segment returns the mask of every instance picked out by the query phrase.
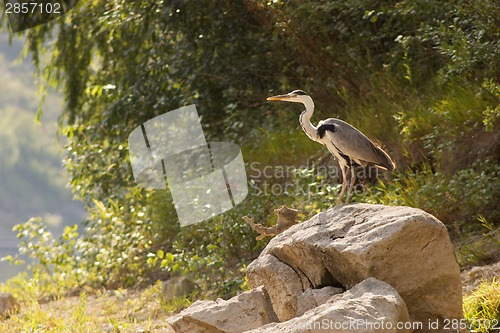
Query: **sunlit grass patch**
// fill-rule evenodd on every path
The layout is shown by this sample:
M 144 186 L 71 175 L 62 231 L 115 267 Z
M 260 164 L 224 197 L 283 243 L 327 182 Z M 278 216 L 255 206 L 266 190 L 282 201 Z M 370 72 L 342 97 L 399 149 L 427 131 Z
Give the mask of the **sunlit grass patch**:
M 464 308 L 464 315 L 470 325 L 471 332 L 497 332 L 498 330 L 491 329 L 494 327 L 498 328 L 500 324 L 500 279 L 495 279 L 491 282 L 484 281 L 476 290 L 471 292 L 468 296 L 464 297 L 463 310 Z
M 97 332 L 135 332 L 140 331 L 151 332 L 168 327 L 165 319 L 168 315 L 177 312 L 191 304 L 192 300 L 187 298 L 176 299 L 171 302 L 164 302 L 161 297 L 161 290 L 157 284 L 141 291 L 137 291 L 121 289 L 116 291 L 96 290 L 91 293 L 83 291 L 76 296 L 55 297 L 48 301 L 37 299 L 36 282 L 28 279 L 24 285 L 26 289 L 24 295 L 19 299 L 21 304 L 21 311 L 8 319 L 0 322 L 0 332 Z M 9 291 L 4 285 L 2 290 Z

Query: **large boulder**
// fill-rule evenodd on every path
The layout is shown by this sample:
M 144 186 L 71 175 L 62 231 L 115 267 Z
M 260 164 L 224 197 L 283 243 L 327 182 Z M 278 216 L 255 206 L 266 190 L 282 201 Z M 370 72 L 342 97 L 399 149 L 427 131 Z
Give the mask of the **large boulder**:
M 366 333 L 378 332 L 391 333 L 411 332 L 411 324 L 407 309 L 404 302 L 395 289 L 386 283 L 370 278 L 358 284 L 346 292 L 332 296 L 328 301 L 306 312 L 302 316 L 280 323 L 272 323 L 245 333 L 299 333 L 330 332 L 343 333 L 347 332 Z
M 271 306 L 270 300 L 264 287 L 258 287 L 234 297 L 227 301 L 219 298 L 215 301 L 201 300 L 195 302 L 189 307 L 178 314 L 168 318 L 167 321 L 175 333 L 233 333 L 242 332 L 253 329 L 278 320 Z
M 280 321 L 288 320 L 296 316 L 298 297 L 308 288 L 318 289 L 327 286 L 339 287 L 348 290 L 364 280 L 372 277 L 385 282 L 394 287 L 404 300 L 408 308 L 411 319 L 425 323 L 436 320 L 462 318 L 462 297 L 460 273 L 452 245 L 445 226 L 431 215 L 421 210 L 408 207 L 392 207 L 380 205 L 354 204 L 345 206 L 332 208 L 317 215 L 307 221 L 294 226 L 272 239 L 259 257 L 247 269 L 248 284 L 253 288 L 265 285 Z M 278 277 L 285 271 L 289 272 L 286 279 Z

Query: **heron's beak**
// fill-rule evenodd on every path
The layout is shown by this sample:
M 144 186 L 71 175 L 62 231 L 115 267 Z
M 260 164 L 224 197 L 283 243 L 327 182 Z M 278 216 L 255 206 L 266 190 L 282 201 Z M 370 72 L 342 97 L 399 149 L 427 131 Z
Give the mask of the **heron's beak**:
M 287 94 L 283 95 L 280 95 L 269 97 L 266 99 L 271 101 L 278 100 L 282 100 L 286 101 L 296 96 L 295 94 Z

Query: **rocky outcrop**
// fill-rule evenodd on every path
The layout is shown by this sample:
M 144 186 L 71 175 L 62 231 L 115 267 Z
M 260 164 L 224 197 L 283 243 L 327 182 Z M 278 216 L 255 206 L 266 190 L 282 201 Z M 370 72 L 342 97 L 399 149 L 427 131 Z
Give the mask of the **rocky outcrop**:
M 0 292 L 0 319 L 7 318 L 12 314 L 16 313 L 20 310 L 20 306 L 18 302 L 14 297 L 13 295 L 7 292 Z
M 459 269 L 447 231 L 443 224 L 431 215 L 421 210 L 408 207 L 391 207 L 379 205 L 355 204 L 330 209 L 315 216 L 310 220 L 294 226 L 272 239 L 263 252 L 247 269 L 248 282 L 251 287 L 265 285 L 273 302 L 273 306 L 281 322 L 293 318 L 293 309 L 297 309 L 297 297 L 309 287 L 316 289 L 328 286 L 350 289 L 355 285 L 370 277 L 383 281 L 394 287 L 404 300 L 412 319 L 426 323 L 430 320 L 462 318 L 462 299 L 460 275 Z M 295 275 L 290 273 L 284 286 L 280 278 L 271 278 L 291 270 Z M 282 304 L 283 296 L 287 301 L 286 310 Z
M 212 333 L 231 332 L 271 333 L 276 332 L 296 333 L 301 332 L 428 332 L 430 323 L 437 323 L 431 328 L 433 332 L 443 331 L 443 320 L 462 319 L 462 293 L 459 269 L 446 228 L 439 220 L 421 210 L 407 207 L 391 207 L 379 205 L 356 204 L 330 209 L 315 216 L 310 220 L 294 226 L 272 239 L 257 259 L 247 267 L 248 285 L 254 289 L 226 301 L 199 301 L 177 315 L 168 319 L 175 333 L 196 332 Z
M 408 311 L 404 302 L 395 289 L 386 283 L 373 278 L 369 278 L 358 284 L 348 291 L 344 293 L 334 295 L 326 302 L 306 312 L 302 316 L 280 323 L 272 323 L 246 333 L 293 333 L 306 332 L 310 333 L 317 332 L 357 332 L 383 332 L 387 333 L 396 332 L 412 332 L 405 328 L 405 324 L 410 322 Z
M 278 321 L 264 287 L 259 287 L 243 293 L 226 301 L 219 298 L 215 301 L 197 301 L 188 308 L 178 314 L 168 318 L 167 321 L 175 332 L 198 333 L 230 333 L 242 332 L 260 327 L 271 322 Z

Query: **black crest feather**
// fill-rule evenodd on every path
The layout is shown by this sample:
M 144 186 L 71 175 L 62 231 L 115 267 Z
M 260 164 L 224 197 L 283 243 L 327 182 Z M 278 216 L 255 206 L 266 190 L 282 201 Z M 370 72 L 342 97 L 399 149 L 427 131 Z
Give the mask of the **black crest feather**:
M 317 129 L 318 136 L 322 139 L 324 137 L 325 133 L 327 130 L 333 132 L 337 131 L 336 130 L 336 128 L 334 124 L 321 124 Z
M 308 94 L 301 90 L 295 90 L 291 93 L 293 94 L 300 95 L 308 95 Z

